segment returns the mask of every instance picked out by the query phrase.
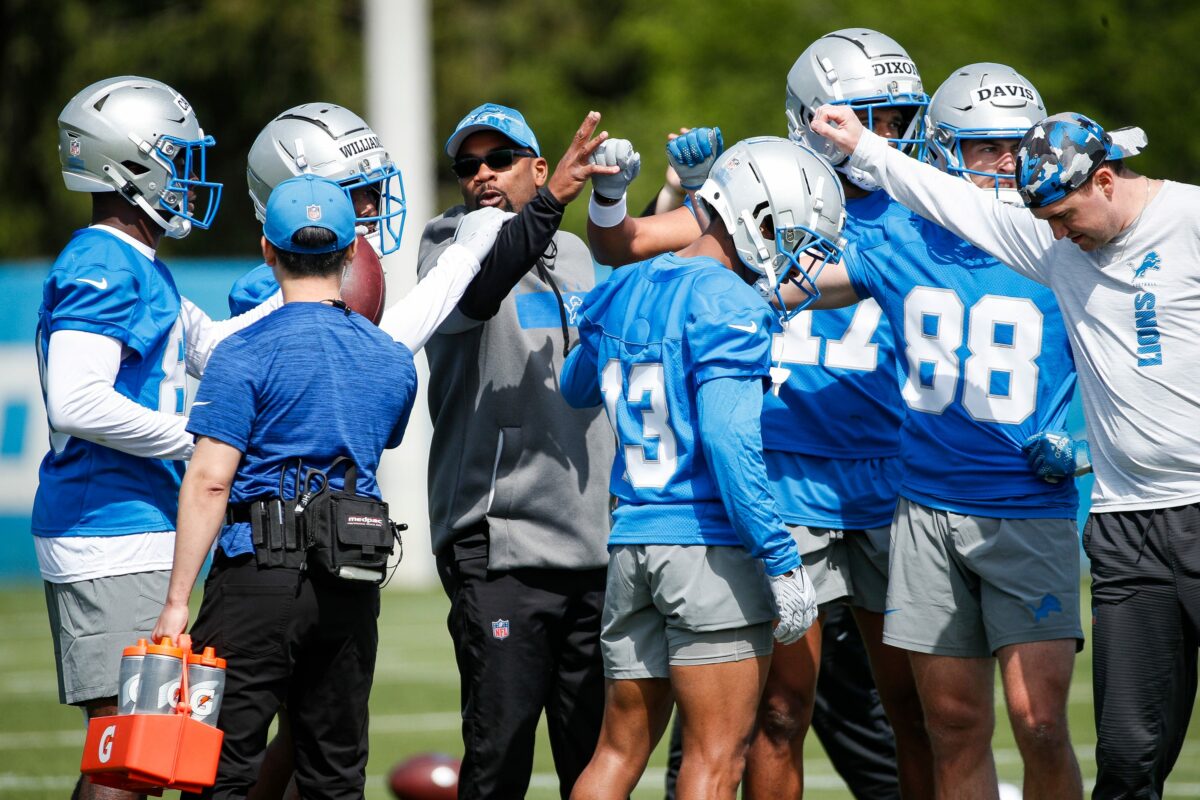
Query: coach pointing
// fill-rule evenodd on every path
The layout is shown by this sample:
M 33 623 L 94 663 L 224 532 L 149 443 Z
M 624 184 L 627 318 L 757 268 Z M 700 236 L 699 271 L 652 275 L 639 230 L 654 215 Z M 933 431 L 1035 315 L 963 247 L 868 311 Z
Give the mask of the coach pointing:
M 578 237 L 558 230 L 566 204 L 577 197 L 589 177 L 618 171 L 587 162 L 606 134 L 593 137 L 600 114 L 590 113 L 551 175 L 533 131 L 518 110 L 488 103 L 464 116 L 445 146 L 464 201 L 425 226 L 418 267 L 423 280 L 467 211 L 490 206 L 517 213 L 500 231 L 495 246 L 456 309 L 425 347 L 430 367 L 429 405 L 434 427 L 429 468 L 431 531 L 441 581 L 451 601 L 449 625 L 460 673 L 465 753 L 459 787 L 460 799 L 524 797 L 529 783 L 537 721 L 545 708 L 561 794 L 566 797 L 594 751 L 603 710 L 603 678 L 599 650 L 608 529 L 607 469 L 613 454 L 612 431 L 597 409 L 574 410 L 563 401 L 556 382 L 567 346 L 576 339 L 576 309 L 596 281 L 592 257 Z
M 1200 187 L 1141 176 L 1123 163 L 1147 143 L 1140 128 L 1105 131 L 1091 119 L 1075 113 L 1056 114 L 1035 125 L 1022 139 L 1016 166 L 1018 189 L 1027 209 L 1007 206 L 928 166 L 895 155 L 842 108 L 824 106 L 812 121 L 813 130 L 833 141 L 899 201 L 991 254 L 1018 272 L 1051 288 L 1060 303 L 1076 360 L 1096 478 L 1083 544 L 1091 560 L 1094 627 L 1094 702 L 1098 735 L 1095 798 L 1158 797 L 1179 753 L 1196 692 L 1200 605 L 1200 377 Z M 1070 448 L 1058 454 L 1061 472 L 1073 469 Z

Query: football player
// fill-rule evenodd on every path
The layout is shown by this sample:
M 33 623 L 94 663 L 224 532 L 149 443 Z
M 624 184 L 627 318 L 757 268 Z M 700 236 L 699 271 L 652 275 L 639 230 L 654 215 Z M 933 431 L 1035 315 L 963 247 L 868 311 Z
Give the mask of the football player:
M 847 600 L 863 633 L 881 699 L 894 728 L 901 790 L 906 796 L 923 797 L 932 794 L 931 758 L 919 701 L 906 654 L 881 642 L 887 577 L 889 534 L 900 478 L 898 435 L 903 405 L 894 376 L 895 355 L 892 328 L 874 300 L 853 309 L 799 313 L 775 339 L 772 356 L 782 375 L 778 392 L 764 399 L 763 431 L 764 457 L 781 515 L 796 538 L 822 604 Z M 846 239 L 875 241 L 889 221 L 910 216 L 829 144 L 807 132 L 807 121 L 821 104 L 834 101 L 851 109 L 863 122 L 903 151 L 912 152 L 922 146 L 925 96 L 916 66 L 897 42 L 876 31 L 850 28 L 820 37 L 798 58 L 788 74 L 786 110 L 790 134 L 833 158 L 846 199 Z M 776 650 L 747 767 L 746 791 L 749 797 L 797 796 L 801 791 L 803 743 L 813 712 L 822 639 L 818 625 L 802 642 Z M 619 263 L 660 249 L 676 250 L 697 233 L 699 222 L 687 208 L 646 219 L 616 218 L 602 198 L 594 197 L 588 235 L 599 257 Z M 703 180 L 715 148 L 693 130 L 671 146 L 685 189 Z
M 1002 260 L 1020 274 L 1050 286 L 1061 304 L 1073 350 L 1079 358 L 1081 392 L 1095 466 L 1092 512 L 1083 536 L 1093 575 L 1094 688 L 1098 771 L 1094 797 L 1158 796 L 1181 748 L 1196 692 L 1195 597 L 1197 505 L 1200 489 L 1200 441 L 1194 421 L 1200 398 L 1195 390 L 1194 365 L 1198 358 L 1195 270 L 1200 254 L 1197 186 L 1147 178 L 1125 164 L 1147 144 L 1144 132 L 1136 127 L 1106 131 L 1091 119 L 1076 113 L 1054 114 L 1030 129 L 1016 154 L 1016 186 L 1028 211 L 970 193 L 935 170 L 894 163 L 850 122 L 823 112 L 813 124 L 908 205 Z M 1062 447 L 1059 472 L 1070 471 L 1074 457 Z
M 396 251 L 400 245 L 406 213 L 402 176 L 377 135 L 361 117 L 341 106 L 327 103 L 308 103 L 283 111 L 260 132 L 248 155 L 247 182 L 257 218 L 262 222 L 267 199 L 276 184 L 300 174 L 313 174 L 338 182 L 352 199 L 356 214 L 356 228 L 380 257 Z M 479 263 L 462 248 L 450 248 L 415 288 L 388 309 L 379 324 L 391 336 L 417 353 L 457 304 L 468 284 L 479 271 Z M 229 296 L 230 311 L 235 314 L 254 307 L 278 288 L 270 267 L 264 263 L 235 281 Z M 472 223 L 498 229 L 509 214 L 487 214 Z
M 1030 470 L 1021 447 L 1030 436 L 1062 428 L 1076 378 L 1071 349 L 1057 302 L 1049 289 L 1015 273 L 949 231 L 912 213 L 889 221 L 875 240 L 861 239 L 848 246 L 842 264 L 825 268 L 816 280 L 821 292 L 818 307 L 840 307 L 870 297 L 880 303 L 897 338 L 905 416 L 900 435 L 903 479 L 892 531 L 884 642 L 909 652 L 933 749 L 937 797 L 996 797 L 997 781 L 992 753 L 994 672 L 998 660 L 1009 714 L 1023 760 L 1026 797 L 1080 797 L 1080 770 L 1069 739 L 1066 703 L 1075 652 L 1082 647 L 1078 589 L 1077 494 L 1072 480 L 1048 484 Z M 1024 133 L 1045 114 L 1039 94 L 1027 80 L 1007 66 L 982 62 L 955 71 L 934 94 L 928 108 L 926 157 L 971 196 L 1012 198 L 1016 149 Z M 845 123 L 855 115 L 824 106 L 817 117 Z M 824 135 L 831 127 L 813 124 Z
M 816 617 L 816 595 L 769 490 L 760 431 L 763 391 L 770 382 L 772 336 L 781 325 L 765 299 L 803 253 L 836 260 L 844 217 L 842 192 L 830 165 L 802 145 L 764 136 L 737 144 L 718 159 L 698 195 L 710 208 L 712 221 L 698 239 L 684 248 L 623 269 L 588 294 L 581 309 L 580 342 L 564 364 L 560 384 L 566 401 L 577 408 L 604 404 L 619 441 L 609 486 L 616 497 L 601 640 L 607 685 L 604 722 L 596 752 L 571 794 L 573 798 L 626 798 L 634 788 L 678 701 L 683 719 L 683 760 L 676 791 L 679 798 L 734 798 L 741 776 L 772 651 L 772 619 L 780 616 L 775 635 L 781 643 L 797 642 Z
M 91 225 L 75 233 L 45 279 L 37 329 L 37 352 L 50 430 L 50 450 L 41 463 L 32 526 L 54 637 L 60 701 L 82 707 L 86 718 L 116 714 L 120 649 L 151 634 L 149 620 L 161 610 L 171 563 L 178 489 L 194 441 L 186 429 L 186 376 L 200 377 L 217 342 L 281 305 L 277 294 L 251 312 L 217 324 L 179 293 L 157 250 L 163 235 L 177 239 L 210 226 L 219 205 L 221 186 L 206 179 L 206 154 L 215 141 L 204 133 L 190 104 L 174 89 L 156 80 L 127 75 L 92 83 L 68 102 L 59 117 L 59 153 L 66 189 L 92 194 Z M 80 780 L 78 797 L 133 797 Z

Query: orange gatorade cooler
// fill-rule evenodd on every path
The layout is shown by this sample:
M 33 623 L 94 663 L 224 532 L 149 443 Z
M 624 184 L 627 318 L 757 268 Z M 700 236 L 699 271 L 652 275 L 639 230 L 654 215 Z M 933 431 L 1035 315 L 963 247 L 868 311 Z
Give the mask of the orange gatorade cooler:
M 148 711 L 90 719 L 80 770 L 95 784 L 160 796 L 164 788 L 196 793 L 214 784 L 223 736 L 221 730 L 189 716 L 190 704 L 179 699 L 191 697 L 189 675 L 201 675 L 212 687 L 203 689 L 201 695 L 214 721 L 223 685 L 224 659 L 217 659 L 211 648 L 199 657 L 165 639 L 161 644 L 146 646 L 136 708 Z M 200 671 L 185 669 L 185 663 L 194 659 Z M 214 675 L 219 663 L 221 669 L 219 682 Z
M 145 639 L 139 639 L 136 645 L 124 649 L 119 671 L 118 714 L 125 714 L 133 713 L 136 704 L 143 659 L 147 651 L 148 644 Z

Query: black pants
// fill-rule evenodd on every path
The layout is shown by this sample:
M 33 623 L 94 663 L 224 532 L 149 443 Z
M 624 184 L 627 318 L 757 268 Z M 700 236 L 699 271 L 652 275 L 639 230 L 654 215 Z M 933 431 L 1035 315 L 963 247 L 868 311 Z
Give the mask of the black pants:
M 875 687 L 866 651 L 851 609 L 843 603 L 831 603 L 821 609 L 825 615 L 822 625 L 822 654 L 812 726 L 835 768 L 858 800 L 898 800 L 900 796 L 897 773 L 895 739 Z M 682 757 L 681 723 L 677 717 L 672 733 L 667 778 L 667 800 L 674 800 L 675 782 Z
M 304 798 L 362 798 L 368 750 L 368 701 L 373 678 L 378 639 L 379 589 L 374 585 L 334 579 L 315 579 L 308 573 L 286 568 L 258 569 L 251 554 L 230 559 L 218 554 L 205 585 L 203 601 L 192 631 L 195 649 L 210 645 L 227 661 L 225 690 L 217 723 L 225 733 L 215 786 L 205 796 L 217 798 L 243 798 L 257 779 L 270 724 L 283 701 L 288 707 L 294 745 L 297 784 Z
M 437 557 L 439 575 L 451 603 L 448 621 L 460 674 L 465 753 L 459 779 L 459 798 L 466 800 L 525 797 L 532 769 L 536 727 L 544 708 L 562 798 L 566 798 L 594 752 L 603 715 L 604 683 L 599 636 L 606 570 L 522 569 L 503 572 L 487 571 L 487 541 L 484 533 L 460 541 Z
M 1097 740 L 1097 777 L 1092 798 L 1161 798 L 1165 781 L 1180 754 L 1196 693 L 1198 641 L 1200 637 L 1200 504 L 1174 508 L 1091 514 L 1085 529 L 1083 543 L 1091 562 L 1093 622 L 1093 685 Z

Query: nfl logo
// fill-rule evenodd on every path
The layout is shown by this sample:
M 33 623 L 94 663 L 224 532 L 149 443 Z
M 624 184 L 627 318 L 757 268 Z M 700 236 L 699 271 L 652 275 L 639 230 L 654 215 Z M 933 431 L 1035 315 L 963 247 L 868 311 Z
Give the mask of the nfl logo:
M 499 619 L 491 623 L 493 637 L 499 640 L 507 639 L 510 631 L 509 620 L 503 619 Z
M 322 216 L 322 210 L 320 205 L 317 204 L 307 205 L 307 218 L 312 221 L 320 220 Z
M 81 148 L 80 140 L 77 138 L 71 138 L 69 141 L 69 152 L 71 156 L 76 157 L 80 156 Z

